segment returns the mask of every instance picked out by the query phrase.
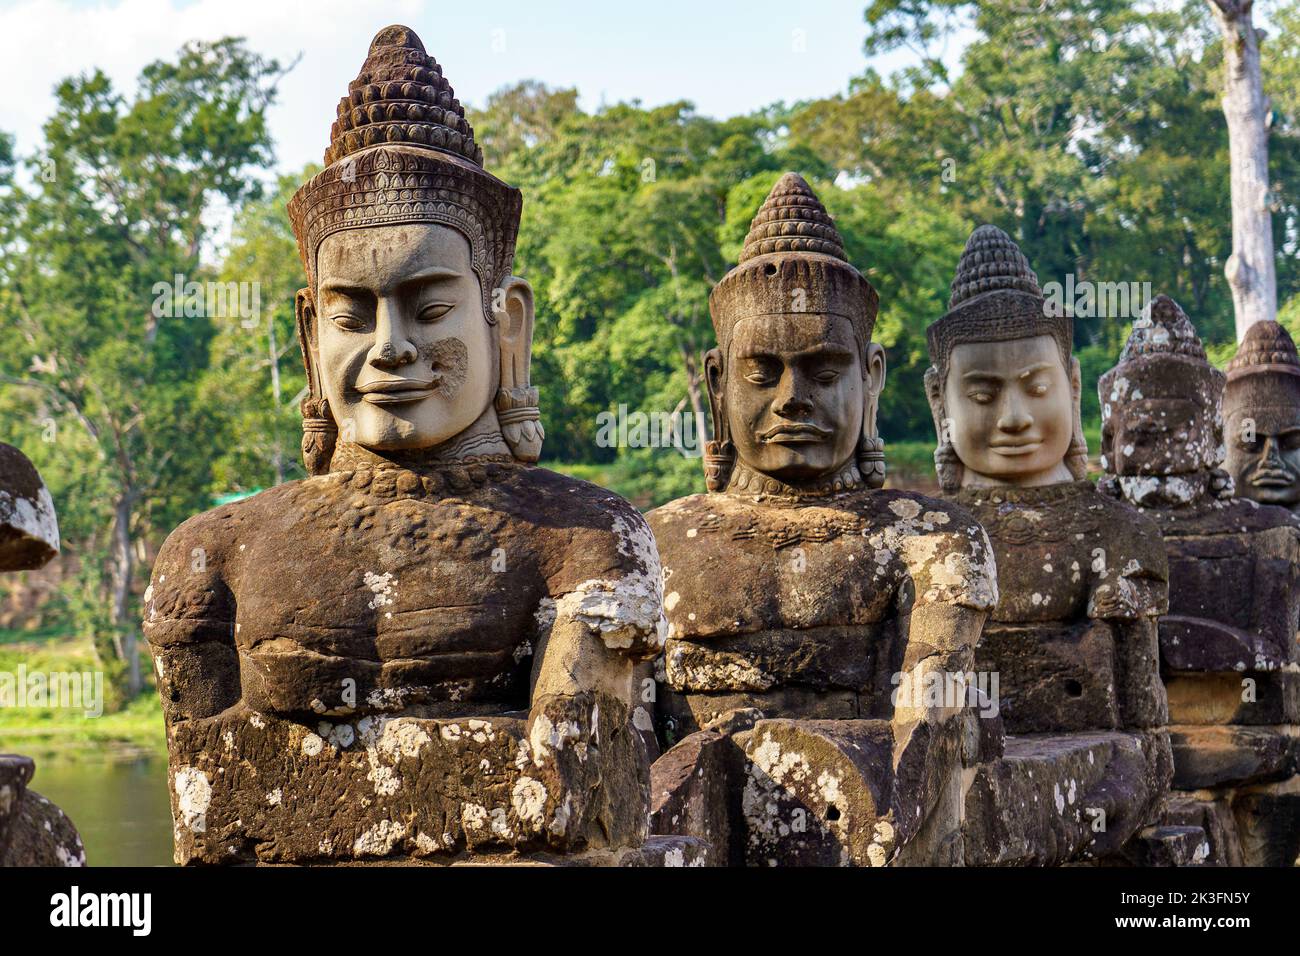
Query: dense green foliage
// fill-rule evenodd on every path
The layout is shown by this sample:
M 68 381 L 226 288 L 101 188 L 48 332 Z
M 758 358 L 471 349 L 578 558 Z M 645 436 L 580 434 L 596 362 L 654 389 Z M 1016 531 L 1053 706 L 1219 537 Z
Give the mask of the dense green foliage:
M 920 380 L 927 360 L 923 330 L 945 309 L 949 281 L 967 234 L 981 221 L 1001 225 L 1020 242 L 1043 282 L 1143 282 L 1180 300 L 1220 359 L 1230 354 L 1233 317 L 1222 265 L 1231 245 L 1226 127 L 1219 106 L 1221 52 L 1202 0 L 1156 10 L 1133 0 L 1065 0 L 1029 5 L 1011 0 L 870 0 L 866 54 L 910 48 L 913 65 L 895 77 L 864 71 L 841 94 L 722 120 L 698 115 L 689 102 L 580 109 L 577 91 L 526 82 L 500 90 L 471 118 L 491 170 L 526 194 L 516 270 L 536 288 L 538 314 L 533 377 L 542 390 L 546 463 L 608 484 L 644 506 L 702 488 L 700 462 L 670 449 L 618 448 L 600 443 L 600 415 L 611 411 L 703 413 L 702 354 L 713 344 L 707 293 L 732 264 L 761 198 L 784 170 L 803 172 L 836 218 L 849 254 L 882 295 L 876 338 L 887 350 L 890 372 L 881 410 L 881 432 L 914 475 L 922 471 L 934 436 Z M 70 628 L 93 639 L 102 662 L 125 675 L 149 557 L 170 528 L 220 495 L 248 492 L 300 476 L 297 403 L 304 381 L 293 324 L 293 293 L 304 281 L 283 205 L 310 170 L 274 179 L 265 116 L 279 67 L 226 39 L 145 67 L 136 95 L 124 98 L 99 72 L 61 83 L 42 149 L 19 186 L 9 139 L 0 139 L 0 439 L 19 445 L 35 460 L 52 487 L 77 573 L 55 604 Z M 1274 110 L 1271 149 L 1282 319 L 1300 326 L 1300 194 L 1300 0 L 1279 0 L 1268 11 L 1282 32 L 1263 46 Z M 157 315 L 155 286 L 175 277 L 258 285 L 257 315 Z M 1132 316 L 1079 317 L 1075 340 L 1085 373 L 1085 419 L 1096 429 L 1095 379 L 1113 363 Z M 937 52 L 957 23 L 975 27 L 975 38 L 952 71 Z M 209 228 L 216 203 L 234 210 L 232 240 L 211 255 Z

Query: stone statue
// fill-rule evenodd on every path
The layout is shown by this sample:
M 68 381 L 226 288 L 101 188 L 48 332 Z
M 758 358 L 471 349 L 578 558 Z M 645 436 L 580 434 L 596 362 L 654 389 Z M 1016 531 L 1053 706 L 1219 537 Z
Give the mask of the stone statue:
M 28 787 L 35 772 L 35 761 L 25 756 L 0 754 L 0 867 L 51 866 L 85 866 L 86 859 L 82 841 L 73 824 L 59 808 Z M 0 442 L 0 571 L 18 571 L 39 569 L 58 554 L 60 542 L 55 509 L 48 489 L 30 460 L 15 447 Z
M 663 560 L 669 629 L 657 710 L 661 727 L 678 744 L 657 761 L 652 772 L 656 832 L 705 836 L 733 862 L 766 865 L 958 863 L 961 748 L 975 745 L 964 692 L 923 694 L 968 673 L 985 612 L 996 602 L 993 562 L 985 534 L 964 510 L 911 492 L 878 489 L 885 475 L 875 412 L 886 374 L 883 349 L 870 341 L 879 297 L 868 281 L 849 263 L 833 221 L 803 178 L 789 172 L 778 181 L 754 219 L 738 263 L 711 292 L 710 309 L 719 345 L 705 357 L 714 432 L 706 457 L 707 492 L 674 501 L 648 514 Z
M 1226 442 L 1226 469 L 1233 479 L 1237 495 L 1266 504 L 1279 505 L 1295 511 L 1300 505 L 1300 357 L 1288 331 L 1275 321 L 1252 323 L 1228 368 L 1223 400 Z
M 998 676 L 1000 715 L 1009 738 L 1003 759 L 981 769 L 968 801 L 968 863 L 1054 863 L 1077 856 L 1100 857 L 1117 851 L 1146 822 L 1168 788 L 1170 764 L 1166 701 L 1158 670 L 1157 618 L 1167 606 L 1167 564 L 1157 529 L 1132 508 L 1100 494 L 1086 476 L 1087 451 L 1080 422 L 1080 365 L 1072 354 L 1072 318 L 1048 306 L 1025 255 L 1002 230 L 987 224 L 973 231 L 956 270 L 948 311 L 927 332 L 933 366 L 926 372 L 926 386 L 939 438 L 935 459 L 942 490 L 980 520 L 995 547 L 999 597 L 976 650 L 976 672 Z M 1006 814 L 1006 807 L 1027 805 L 1051 812 Z
M 1300 804 L 1293 725 L 1300 723 L 1296 634 L 1300 605 L 1300 519 L 1284 508 L 1232 497 L 1232 479 L 1218 468 L 1225 455 L 1221 402 L 1226 375 L 1210 366 L 1190 320 L 1171 298 L 1157 296 L 1135 325 L 1119 361 L 1098 383 L 1103 412 L 1102 447 L 1107 489 L 1140 508 L 1162 531 L 1170 563 L 1170 612 L 1160 623 L 1161 660 L 1169 703 L 1176 797 L 1170 801 L 1169 821 L 1203 827 L 1208 837 L 1201 855 L 1211 863 L 1292 864 L 1300 850 Z M 1277 422 L 1261 420 L 1261 435 Z
M 297 295 L 298 326 L 310 392 L 303 402 L 303 454 L 310 476 L 192 518 L 172 532 L 159 556 L 144 604 L 168 732 L 178 862 L 325 862 L 394 857 L 441 861 L 495 853 L 576 855 L 589 862 L 646 862 L 648 760 L 642 739 L 629 723 L 634 663 L 657 654 L 663 639 L 660 565 L 648 527 L 632 505 L 596 486 L 535 467 L 543 434 L 529 371 L 534 308 L 530 285 L 510 273 L 521 208 L 521 193 L 482 169 L 482 153 L 441 69 L 409 28 L 394 25 L 377 33 L 359 74 L 340 103 L 323 169 L 297 192 L 288 208 L 310 286 Z

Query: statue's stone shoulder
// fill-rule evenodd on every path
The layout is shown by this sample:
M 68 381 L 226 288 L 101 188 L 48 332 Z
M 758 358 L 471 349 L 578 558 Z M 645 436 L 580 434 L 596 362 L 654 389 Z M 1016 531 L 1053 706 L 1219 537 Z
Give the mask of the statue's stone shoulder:
M 166 538 L 153 565 L 152 579 L 144 597 L 145 628 L 151 642 L 166 642 L 167 622 L 180 620 L 233 622 L 235 604 L 229 581 L 240 572 L 242 553 L 247 550 L 246 538 L 271 535 L 303 485 L 318 484 L 328 488 L 330 475 L 282 484 L 252 496 L 194 515 L 177 526 Z M 294 542 L 285 542 L 289 546 L 301 546 Z
M 955 604 L 979 610 L 991 609 L 998 603 L 997 574 L 994 553 L 984 529 L 973 515 L 959 504 L 910 491 L 889 489 L 868 493 L 863 504 L 864 515 L 873 525 L 866 539 L 875 550 L 874 560 L 901 562 L 910 581 L 916 602 Z
M 1168 567 L 1165 547 L 1159 526 L 1151 517 L 1126 502 L 1098 492 L 1089 497 L 1089 507 L 1099 519 L 1108 547 L 1113 553 L 1109 558 L 1120 565 L 1120 574 L 1127 578 L 1148 578 L 1163 582 L 1168 581 Z
M 653 536 L 644 516 L 629 501 L 598 485 L 539 467 L 516 467 L 510 481 L 502 485 L 502 491 L 514 491 L 500 505 L 522 524 L 540 552 L 552 595 L 567 593 L 590 579 L 651 578 L 657 581 L 661 572 Z
M 1263 504 L 1244 498 L 1229 498 L 1221 500 L 1209 500 L 1194 509 L 1139 509 L 1143 515 L 1152 518 L 1164 536 L 1199 536 L 1221 534 L 1255 534 L 1289 527 L 1300 534 L 1300 516 L 1288 509 L 1280 506 Z

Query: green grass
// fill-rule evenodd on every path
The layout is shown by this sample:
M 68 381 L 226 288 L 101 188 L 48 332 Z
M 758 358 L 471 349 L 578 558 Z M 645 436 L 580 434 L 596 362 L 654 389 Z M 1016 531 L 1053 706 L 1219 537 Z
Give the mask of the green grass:
M 155 691 L 149 687 L 138 697 L 111 713 L 107 709 L 98 717 L 87 716 L 84 708 L 66 708 L 46 706 L 0 706 L 0 750 L 36 755 L 54 750 L 64 751 L 70 748 L 128 748 L 165 753 L 165 740 L 160 701 Z M 0 671 L 17 677 L 21 665 L 28 675 L 34 674 L 95 672 L 98 668 L 94 653 L 87 640 L 62 636 L 50 636 L 38 631 L 28 632 L 0 632 Z M 104 697 L 111 699 L 111 692 L 105 681 L 103 688 Z

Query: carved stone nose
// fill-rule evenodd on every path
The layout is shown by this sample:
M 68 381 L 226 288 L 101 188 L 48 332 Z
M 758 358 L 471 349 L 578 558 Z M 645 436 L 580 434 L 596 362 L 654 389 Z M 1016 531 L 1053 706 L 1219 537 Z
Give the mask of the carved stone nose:
M 373 360 L 373 364 L 389 367 L 404 365 L 414 361 L 416 356 L 414 349 L 407 344 L 399 351 L 390 339 L 384 342 L 380 349 L 379 354 Z

